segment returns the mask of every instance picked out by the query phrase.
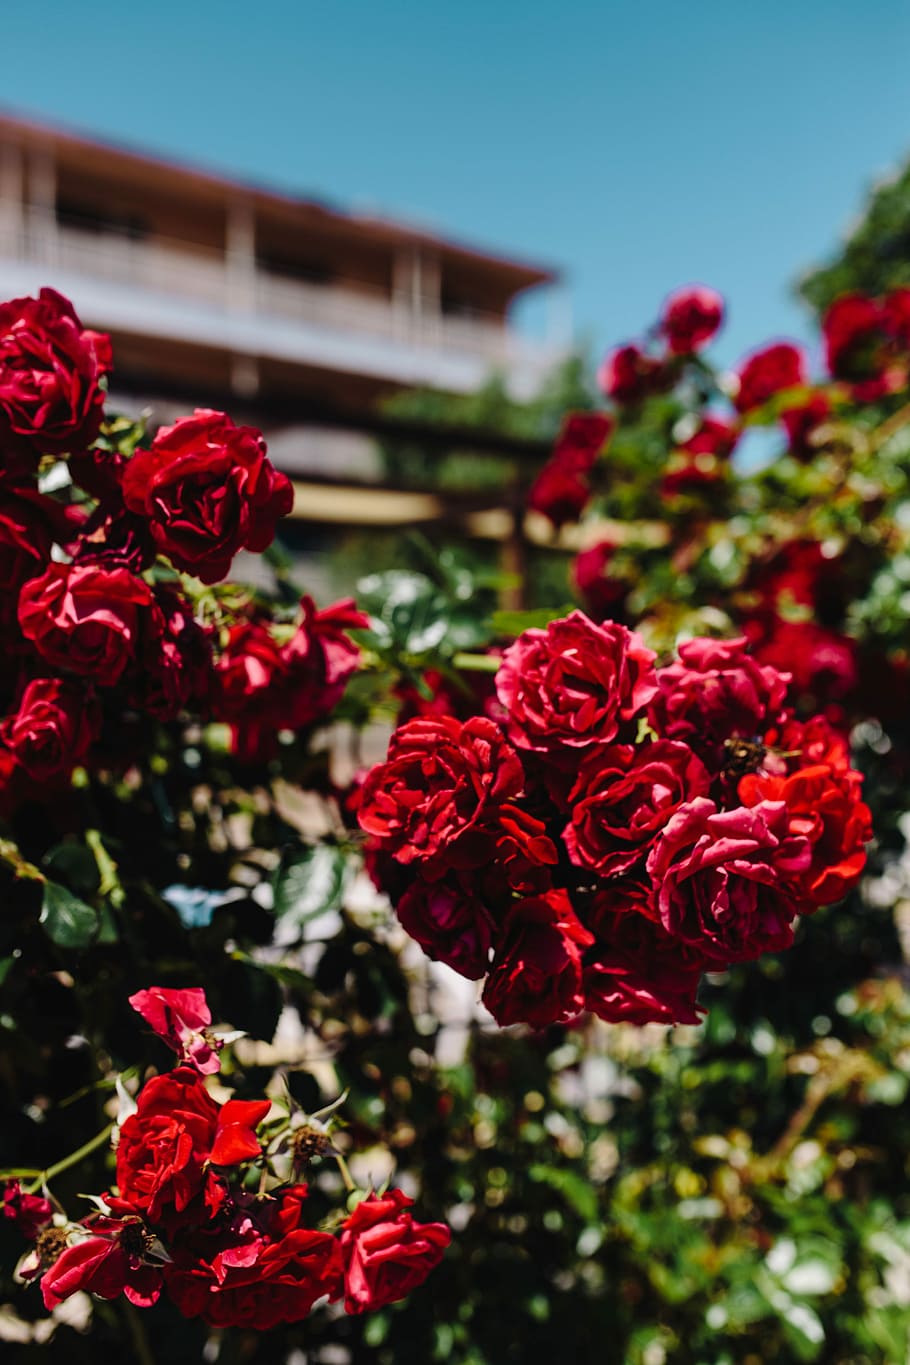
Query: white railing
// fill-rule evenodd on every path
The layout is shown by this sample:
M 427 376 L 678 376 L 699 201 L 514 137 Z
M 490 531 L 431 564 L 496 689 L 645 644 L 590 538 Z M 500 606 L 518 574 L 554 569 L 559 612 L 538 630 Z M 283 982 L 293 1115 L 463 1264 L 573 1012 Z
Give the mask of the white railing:
M 318 285 L 276 275 L 248 261 L 177 239 L 151 238 L 130 239 L 117 234 L 86 231 L 42 220 L 15 231 L 0 228 L 0 257 L 47 266 L 49 280 L 55 271 L 82 275 L 186 302 L 198 302 L 235 315 L 314 324 L 339 333 L 389 339 L 447 353 L 482 358 L 491 365 L 529 365 L 540 369 L 556 360 L 555 348 L 515 336 L 498 317 L 455 317 L 415 307 L 410 300 L 395 300 L 377 291 L 332 284 Z

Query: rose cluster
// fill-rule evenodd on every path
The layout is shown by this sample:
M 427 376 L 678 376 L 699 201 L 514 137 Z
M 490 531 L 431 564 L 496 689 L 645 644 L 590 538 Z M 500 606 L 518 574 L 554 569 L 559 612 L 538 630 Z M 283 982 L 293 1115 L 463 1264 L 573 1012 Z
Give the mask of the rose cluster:
M 346 1312 L 359 1315 L 408 1296 L 440 1261 L 451 1236 L 446 1224 L 414 1221 L 410 1199 L 396 1188 L 371 1192 L 320 1220 L 314 1218 L 301 1170 L 319 1155 L 334 1154 L 330 1125 L 291 1112 L 273 1121 L 271 1099 L 216 1101 L 204 1079 L 219 1068 L 218 1052 L 224 1041 L 210 1032 L 211 1018 L 203 991 L 150 988 L 131 997 L 131 1004 L 178 1055 L 177 1068 L 146 1081 L 131 1112 L 119 1125 L 116 1147 L 116 1189 L 95 1199 L 95 1211 L 73 1223 L 45 1195 L 23 1190 L 18 1181 L 7 1182 L 3 1211 L 34 1245 L 19 1264 L 19 1279 L 40 1281 L 45 1306 L 50 1310 L 80 1289 L 110 1300 L 122 1294 L 137 1307 L 149 1307 L 165 1293 L 185 1317 L 200 1317 L 212 1326 L 263 1329 L 305 1318 L 317 1302 L 343 1299 Z
M 236 752 L 243 758 L 267 758 L 280 730 L 299 730 L 332 711 L 360 657 L 346 630 L 366 623 L 349 600 L 321 612 L 305 596 L 295 621 L 275 621 L 264 603 L 213 592 L 240 550 L 262 551 L 272 540 L 277 521 L 292 509 L 292 485 L 270 464 L 262 435 L 218 412 L 202 409 L 157 432 L 149 444 L 117 443 L 118 423 L 105 424 L 104 401 L 112 361 L 109 340 L 83 327 L 70 302 L 46 288 L 38 299 L 22 298 L 0 305 L 0 561 L 5 589 L 0 609 L 0 632 L 8 661 L 0 691 L 0 814 L 66 785 L 75 767 L 122 756 L 124 725 L 148 717 L 167 722 L 186 716 L 230 724 Z
M 696 1022 L 699 978 L 790 945 L 796 919 L 842 897 L 862 872 L 871 822 L 845 742 L 824 717 L 798 720 L 788 705 L 789 675 L 750 657 L 745 640 L 694 639 L 680 645 L 677 659 L 661 666 L 637 634 L 615 621 L 597 624 L 577 610 L 567 617 L 524 632 L 504 654 L 486 714 L 420 716 L 403 723 L 393 736 L 386 761 L 367 774 L 359 800 L 359 821 L 368 838 L 368 862 L 376 882 L 391 897 L 402 925 L 430 955 L 471 979 L 485 978 L 483 1001 L 501 1024 L 526 1021 L 537 1027 L 566 1022 L 588 1009 L 608 1021 Z
M 899 287 L 880 300 L 852 292 L 835 300 L 822 320 L 822 341 L 828 376 L 814 382 L 805 349 L 790 341 L 775 341 L 747 355 L 707 406 L 676 432 L 658 488 L 670 505 L 726 485 L 730 459 L 744 430 L 758 412 L 771 408 L 786 437 L 789 455 L 803 463 L 813 460 L 820 430 L 848 403 L 873 403 L 910 387 L 910 289 Z M 549 460 L 532 487 L 528 505 L 559 527 L 580 517 L 596 488 L 596 462 L 624 414 L 635 413 L 648 398 L 672 391 L 694 363 L 700 384 L 709 374 L 699 353 L 722 326 L 725 311 L 722 296 L 703 285 L 680 288 L 666 300 L 657 322 L 645 340 L 625 343 L 609 351 L 598 371 L 598 385 L 616 411 L 568 414 Z M 586 565 L 579 565 L 579 582 L 587 569 L 597 589 L 599 580 Z

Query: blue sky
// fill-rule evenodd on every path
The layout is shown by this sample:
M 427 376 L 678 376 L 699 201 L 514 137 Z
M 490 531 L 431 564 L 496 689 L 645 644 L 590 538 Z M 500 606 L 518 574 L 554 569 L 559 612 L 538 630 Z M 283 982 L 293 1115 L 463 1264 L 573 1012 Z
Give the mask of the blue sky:
M 831 252 L 872 184 L 910 152 L 910 9 L 905 0 L 602 0 L 524 0 L 259 0 L 163 0 L 137 5 L 118 0 L 45 0 L 39 4 L 2 6 L 3 105 L 252 179 L 399 216 L 482 245 L 561 265 L 568 275 L 575 324 L 599 349 L 646 326 L 669 288 L 697 279 L 717 286 L 729 299 L 730 321 L 717 353 L 729 362 L 769 335 L 811 336 L 805 315 L 788 292 L 800 270 Z

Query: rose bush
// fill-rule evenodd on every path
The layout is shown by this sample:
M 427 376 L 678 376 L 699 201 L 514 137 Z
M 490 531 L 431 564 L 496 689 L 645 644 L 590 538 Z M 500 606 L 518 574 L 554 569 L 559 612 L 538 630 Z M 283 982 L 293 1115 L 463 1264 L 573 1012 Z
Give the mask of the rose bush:
M 563 585 L 549 589 L 550 617 L 477 619 L 490 594 L 437 546 L 423 576 L 403 568 L 372 574 L 351 603 L 318 611 L 274 557 L 275 594 L 206 578 L 269 504 L 248 442 L 222 506 L 211 469 L 235 439 L 225 418 L 195 466 L 147 460 L 141 506 L 123 495 L 128 469 L 156 444 L 139 426 L 107 416 L 86 450 L 0 445 L 0 556 L 9 555 L 13 603 L 3 626 L 11 666 L 0 702 L 1 850 L 7 908 L 0 929 L 0 1060 L 10 1099 L 0 1134 L 7 1183 L 4 1257 L 44 1290 L 10 1287 L 0 1325 L 70 1363 L 134 1352 L 120 1300 L 132 1301 L 155 1356 L 184 1364 L 222 1350 L 264 1363 L 303 1348 L 315 1360 L 508 1360 L 521 1348 L 586 1360 L 676 1357 L 685 1365 L 719 1355 L 718 1315 L 727 1314 L 731 1356 L 897 1359 L 902 1307 L 891 1296 L 902 1237 L 900 1059 L 906 1048 L 887 898 L 895 899 L 905 768 L 901 497 L 900 327 L 878 337 L 870 366 L 821 383 L 780 355 L 748 377 L 768 403 L 737 410 L 734 377 L 714 374 L 703 351 L 712 310 L 698 301 L 624 353 L 629 400 L 564 422 L 552 465 L 575 499 L 539 502 L 570 543 L 574 506 L 592 515 L 576 571 L 587 614 L 567 614 Z M 475 981 L 492 1011 L 449 1024 L 451 977 L 427 969 L 355 878 L 356 807 L 365 810 L 367 864 L 425 953 Z M 401 708 L 388 763 L 349 789 L 316 730 L 330 716 L 358 725 Z M 738 456 L 762 422 L 780 432 L 781 460 L 747 477 Z M 18 624 L 19 591 L 50 569 L 46 620 L 31 638 Z M 149 591 L 104 606 L 86 587 L 117 571 Z M 372 1197 L 347 1207 L 337 1150 Z M 348 1131 L 316 1113 L 347 1086 Z M 400 1307 L 396 1293 L 433 1262 L 431 1285 Z M 211 565 L 182 570 L 177 559 L 210 538 Z M 250 1036 L 230 1044 L 212 1023 L 227 1017 Z M 413 1224 L 398 1181 L 435 1222 Z M 104 1129 L 115 1119 L 125 1142 L 111 1154 Z M 450 1209 L 460 1234 L 440 1260 Z M 104 1209 L 79 1203 L 83 1191 L 104 1190 Z M 118 1001 L 142 1001 L 141 1025 Z M 191 989 L 204 976 L 210 1007 Z
M 45 1305 L 50 1311 L 81 1290 L 112 1300 L 123 1294 L 135 1307 L 150 1307 L 166 1292 L 186 1318 L 203 1317 L 212 1327 L 243 1327 L 264 1330 L 306 1317 L 319 1299 L 336 1300 L 344 1293 L 346 1312 L 359 1314 L 401 1299 L 420 1286 L 441 1259 L 451 1237 L 447 1225 L 417 1223 L 406 1209 L 414 1202 L 397 1190 L 366 1194 L 347 1217 L 335 1217 L 339 1235 L 312 1226 L 306 1184 L 268 1181 L 274 1170 L 258 1132 L 274 1106 L 270 1099 L 216 1103 L 203 1081 L 211 1058 L 192 1055 L 184 1066 L 185 1037 L 174 1029 L 174 1020 L 202 1023 L 210 1013 L 202 990 L 176 991 L 155 987 L 137 993 L 130 1003 L 179 1053 L 177 1070 L 151 1078 L 141 1090 L 134 1111 L 119 1126 L 116 1154 L 117 1192 L 99 1197 L 100 1210 L 72 1223 L 46 1199 L 23 1192 L 17 1180 L 5 1185 L 4 1208 L 23 1235 L 37 1244 L 22 1260 L 25 1279 L 39 1278 Z M 290 1114 L 270 1125 L 266 1142 L 276 1149 L 290 1125 Z M 248 1167 L 262 1167 L 257 1194 L 245 1191 L 243 1176 Z M 41 1233 L 55 1231 L 55 1241 Z

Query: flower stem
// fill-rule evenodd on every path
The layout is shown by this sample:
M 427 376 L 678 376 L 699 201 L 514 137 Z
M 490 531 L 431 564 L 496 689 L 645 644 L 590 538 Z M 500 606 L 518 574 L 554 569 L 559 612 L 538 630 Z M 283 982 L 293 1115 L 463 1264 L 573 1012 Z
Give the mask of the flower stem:
M 357 1187 L 352 1177 L 344 1157 L 339 1153 L 334 1153 L 346 1190 L 350 1193 L 355 1191 Z
M 156 1365 L 144 1326 L 135 1306 L 123 1297 L 120 1304 L 132 1338 L 138 1365 Z
M 22 1178 L 45 1184 L 80 1161 L 103 1144 L 110 1137 L 114 1124 L 110 1123 L 100 1132 L 76 1150 L 46 1169 L 26 1168 L 12 1168 L 0 1171 L 0 1180 Z

